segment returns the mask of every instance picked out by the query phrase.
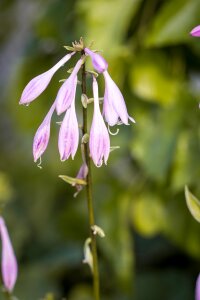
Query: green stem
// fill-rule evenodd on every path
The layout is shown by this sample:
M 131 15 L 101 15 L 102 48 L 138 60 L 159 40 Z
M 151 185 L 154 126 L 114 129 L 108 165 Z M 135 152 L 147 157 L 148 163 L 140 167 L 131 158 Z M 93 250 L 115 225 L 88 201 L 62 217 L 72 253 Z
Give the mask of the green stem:
M 91 161 L 89 153 L 89 148 L 88 143 L 84 143 L 84 147 L 85 159 L 88 169 L 88 174 L 86 179 L 87 181 L 86 189 L 89 218 L 90 231 L 91 243 L 91 247 L 93 259 L 93 281 L 94 299 L 96 300 L 100 300 L 99 285 L 99 278 L 98 263 L 97 250 L 96 241 L 96 237 L 93 233 L 92 228 L 93 225 L 95 225 L 94 210 L 93 205 L 92 186 L 91 165 Z M 82 67 L 82 93 L 86 95 L 86 81 L 85 62 Z M 87 108 L 83 108 L 83 126 L 82 133 L 83 135 L 87 133 Z
M 12 296 L 8 291 L 4 290 L 3 292 L 6 300 L 11 300 L 14 298 Z

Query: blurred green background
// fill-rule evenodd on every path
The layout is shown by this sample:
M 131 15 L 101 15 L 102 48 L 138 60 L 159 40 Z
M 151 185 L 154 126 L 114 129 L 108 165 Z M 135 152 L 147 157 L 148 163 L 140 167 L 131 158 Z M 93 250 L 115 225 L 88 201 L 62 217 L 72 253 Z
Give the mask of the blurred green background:
M 60 162 L 57 148 L 58 118 L 53 117 L 51 139 L 43 158 L 42 169 L 37 168 L 32 159 L 32 141 L 35 133 L 55 98 L 59 85 L 59 79 L 66 77 L 66 70 L 74 65 L 74 59 L 56 74 L 45 92 L 28 107 L 19 106 L 18 102 L 23 89 L 30 79 L 50 68 L 66 53 L 62 45 L 69 45 L 81 36 L 89 43 L 94 40 L 94 49 L 103 50 L 103 55 L 109 62 L 109 72 L 121 89 L 125 97 L 129 112 L 136 120 L 136 125 L 121 126 L 119 135 L 111 137 L 111 145 L 120 145 L 120 149 L 111 153 L 107 166 L 93 170 L 96 223 L 104 229 L 107 238 L 98 240 L 102 300 L 189 300 L 194 298 L 195 279 L 200 269 L 200 228 L 188 211 L 185 203 L 184 188 L 186 183 L 196 196 L 200 197 L 200 111 L 198 107 L 200 88 L 200 39 L 191 37 L 189 33 L 192 28 L 200 23 L 200 0 L 194 0 L 42 0 L 0 0 L 0 7 L 0 64 L 1 68 L 0 77 L 0 201 L 7 204 L 3 211 L 19 263 L 19 276 L 14 294 L 21 300 L 31 300 L 42 299 L 47 292 L 52 292 L 57 300 L 64 296 L 69 300 L 91 300 L 91 278 L 88 266 L 82 264 L 84 242 L 88 236 L 88 225 L 85 192 L 81 192 L 77 198 L 73 198 L 74 189 L 58 178 L 60 174 L 75 176 L 81 164 L 81 155 L 79 150 L 74 161 Z M 80 87 L 77 97 L 78 118 L 81 123 Z M 102 79 L 100 90 L 103 96 L 104 83 Z

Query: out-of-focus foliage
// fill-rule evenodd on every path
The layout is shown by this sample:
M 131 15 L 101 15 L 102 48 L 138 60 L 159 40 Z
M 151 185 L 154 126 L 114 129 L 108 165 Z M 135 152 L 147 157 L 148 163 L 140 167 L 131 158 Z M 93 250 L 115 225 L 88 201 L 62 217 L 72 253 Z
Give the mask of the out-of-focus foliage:
M 200 269 L 200 225 L 192 218 L 185 203 L 184 186 L 188 185 L 198 198 L 200 194 L 200 112 L 198 106 L 200 90 L 200 39 L 189 36 L 190 30 L 200 22 L 200 0 L 194 0 L 74 0 L 28 0 L 1 0 L 0 5 L 0 36 L 1 48 L 0 61 L 1 65 L 0 82 L 1 91 L 0 108 L 0 201 L 8 203 L 3 211 L 19 261 L 19 276 L 15 293 L 20 300 L 48 299 L 65 297 L 70 300 L 92 300 L 91 279 L 89 267 L 82 264 L 84 242 L 88 236 L 87 206 L 84 191 L 73 199 L 74 189 L 58 178 L 61 173 L 75 178 L 81 163 L 81 155 L 79 150 L 74 161 L 60 163 L 57 149 L 58 119 L 53 118 L 50 144 L 43 157 L 42 170 L 36 167 L 32 158 L 32 139 L 55 97 L 60 84 L 58 80 L 67 77 L 66 71 L 74 65 L 75 58 L 55 75 L 46 91 L 28 107 L 19 107 L 18 102 L 23 88 L 30 79 L 48 69 L 67 52 L 63 47 L 82 36 L 89 43 L 94 40 L 93 49 L 103 50 L 103 55 L 109 62 L 109 72 L 120 87 L 125 97 L 130 115 L 136 119 L 137 125 L 121 126 L 119 134 L 111 137 L 111 145 L 120 145 L 120 149 L 111 153 L 107 167 L 93 169 L 94 192 L 96 223 L 105 230 L 106 237 L 98 240 L 102 299 L 107 300 L 169 300 L 184 300 L 193 299 L 195 278 Z M 78 90 L 76 107 L 80 106 L 80 88 Z M 101 80 L 100 92 L 103 96 L 104 84 Z M 81 123 L 81 110 L 77 115 Z M 88 97 L 93 96 L 88 88 Z
M 200 222 L 200 203 L 199 199 L 196 198 L 189 190 L 187 186 L 185 188 L 185 193 L 186 201 L 188 208 L 190 211 L 193 217 L 199 222 Z

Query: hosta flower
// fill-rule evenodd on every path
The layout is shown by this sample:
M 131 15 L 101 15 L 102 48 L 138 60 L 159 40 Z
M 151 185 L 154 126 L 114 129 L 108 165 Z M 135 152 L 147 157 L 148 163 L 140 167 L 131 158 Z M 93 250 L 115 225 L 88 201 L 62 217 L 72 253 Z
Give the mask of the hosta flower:
M 66 112 L 65 116 L 63 120 L 60 128 L 58 141 L 58 145 L 60 156 L 61 161 L 64 161 L 68 159 L 71 154 L 73 160 L 78 147 L 79 137 L 79 130 L 78 123 L 75 110 L 75 94 L 74 92 L 73 99 L 71 105 Z
M 90 154 L 93 160 L 94 164 L 99 167 L 103 164 L 103 158 L 106 165 L 109 156 L 110 148 L 110 143 L 109 134 L 100 111 L 98 95 L 98 86 L 95 77 L 93 77 L 93 84 L 94 106 L 94 110 L 92 123 L 90 133 L 89 146 L 90 150 Z
M 74 93 L 76 92 L 77 80 L 77 74 L 80 69 L 83 62 L 83 59 L 80 59 L 75 66 L 71 74 L 67 80 L 65 80 L 65 81 L 59 90 L 56 99 L 56 110 L 58 115 L 59 115 L 68 109 L 72 102 L 74 97 Z
M 112 79 L 107 71 L 108 65 L 104 58 L 99 54 L 95 53 L 89 49 L 85 47 L 84 51 L 91 57 L 94 69 L 99 73 L 103 73 L 105 80 L 105 91 L 104 100 L 103 113 L 104 115 L 106 120 L 110 126 L 113 126 L 121 122 L 127 125 L 128 125 L 128 119 L 135 123 L 135 120 L 129 116 L 127 110 L 125 102 L 120 90 Z
M 195 296 L 195 300 L 200 300 L 200 275 L 199 273 L 196 284 Z
M 105 80 L 105 92 L 104 96 L 103 113 L 105 117 L 106 120 L 110 126 L 113 126 L 121 122 L 128 126 L 128 120 L 129 120 L 135 123 L 135 120 L 129 116 L 127 110 L 125 102 L 123 96 L 121 92 L 115 83 L 112 79 L 107 71 L 104 71 L 103 73 Z
M 6 289 L 10 292 L 13 290 L 17 277 L 18 270 L 17 261 L 14 252 L 8 233 L 5 223 L 2 217 L 0 217 L 0 233 L 2 245 L 2 256 L 1 263 L 2 275 L 3 283 Z
M 42 123 L 39 127 L 34 137 L 33 144 L 33 152 L 34 162 L 36 162 L 42 155 L 46 149 L 49 141 L 50 135 L 50 128 L 51 118 L 53 113 L 55 109 L 55 102 L 54 102 L 45 118 L 44 119 Z
M 196 37 L 200 37 L 200 25 L 196 26 L 195 29 L 194 27 L 190 33 L 191 35 Z
M 84 50 L 86 54 L 87 54 L 91 57 L 93 66 L 95 70 L 99 73 L 102 73 L 107 70 L 108 66 L 108 64 L 104 58 L 100 55 L 96 53 L 95 53 L 89 49 L 87 48 L 84 49 Z
M 61 59 L 58 63 L 49 70 L 41 74 L 34 78 L 28 83 L 23 91 L 19 104 L 28 104 L 34 100 L 45 90 L 49 83 L 55 72 L 69 60 L 74 53 L 73 51 L 72 53 L 68 54 Z

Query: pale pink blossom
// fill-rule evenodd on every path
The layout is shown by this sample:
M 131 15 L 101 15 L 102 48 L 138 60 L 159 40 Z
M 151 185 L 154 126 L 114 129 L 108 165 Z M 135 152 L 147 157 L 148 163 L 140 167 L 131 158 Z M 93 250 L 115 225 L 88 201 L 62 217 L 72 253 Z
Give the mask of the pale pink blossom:
M 42 123 L 39 127 L 34 137 L 33 144 L 33 152 L 34 162 L 36 162 L 42 155 L 45 151 L 48 145 L 49 140 L 50 136 L 50 126 L 52 115 L 55 109 L 55 101 L 44 119 Z
M 52 78 L 56 71 L 66 63 L 71 57 L 71 56 L 76 53 L 74 52 L 71 53 L 66 55 L 55 65 L 52 68 L 45 72 L 39 75 L 34 78 L 28 83 L 23 91 L 19 104 L 28 104 L 34 100 L 45 90 Z
M 90 153 L 91 156 L 95 165 L 99 167 L 103 164 L 103 159 L 106 165 L 109 156 L 110 148 L 110 140 L 108 131 L 100 111 L 98 93 L 98 86 L 95 77 L 93 77 L 93 84 L 94 106 L 94 110 L 92 123 L 90 133 L 89 143 Z
M 107 70 L 108 66 L 108 63 L 106 61 L 100 54 L 96 53 L 95 53 L 88 48 L 85 48 L 84 50 L 86 54 L 87 54 L 91 57 L 93 66 L 95 70 L 99 73 L 102 73 Z
M 77 80 L 77 74 L 81 67 L 83 62 L 83 59 L 80 59 L 76 64 L 72 72 L 67 80 L 65 80 L 65 81 L 59 90 L 56 99 L 56 110 L 58 115 L 59 115 L 67 110 L 70 106 L 73 100 L 74 96 L 75 92 L 76 94 Z
M 79 130 L 78 123 L 76 115 L 75 106 L 75 93 L 74 93 L 72 102 L 71 105 L 66 112 L 60 128 L 58 141 L 58 145 L 60 156 L 61 161 L 64 161 L 68 159 L 71 154 L 73 160 L 78 147 L 79 139 Z
M 107 71 L 104 71 L 103 73 L 105 80 L 105 92 L 104 96 L 103 113 L 107 122 L 109 126 L 113 126 L 117 124 L 123 123 L 126 125 L 130 124 L 128 123 L 129 119 L 130 121 L 135 123 L 135 120 L 129 116 L 127 110 L 125 102 L 123 96 L 121 92 L 115 83 L 112 79 Z
M 13 288 L 14 288 L 17 277 L 18 271 L 17 261 L 14 252 L 9 236 L 4 220 L 1 216 L 0 218 L 0 233 L 2 245 L 2 253 L 1 266 L 3 283 L 6 289 L 10 292 L 12 292 Z

